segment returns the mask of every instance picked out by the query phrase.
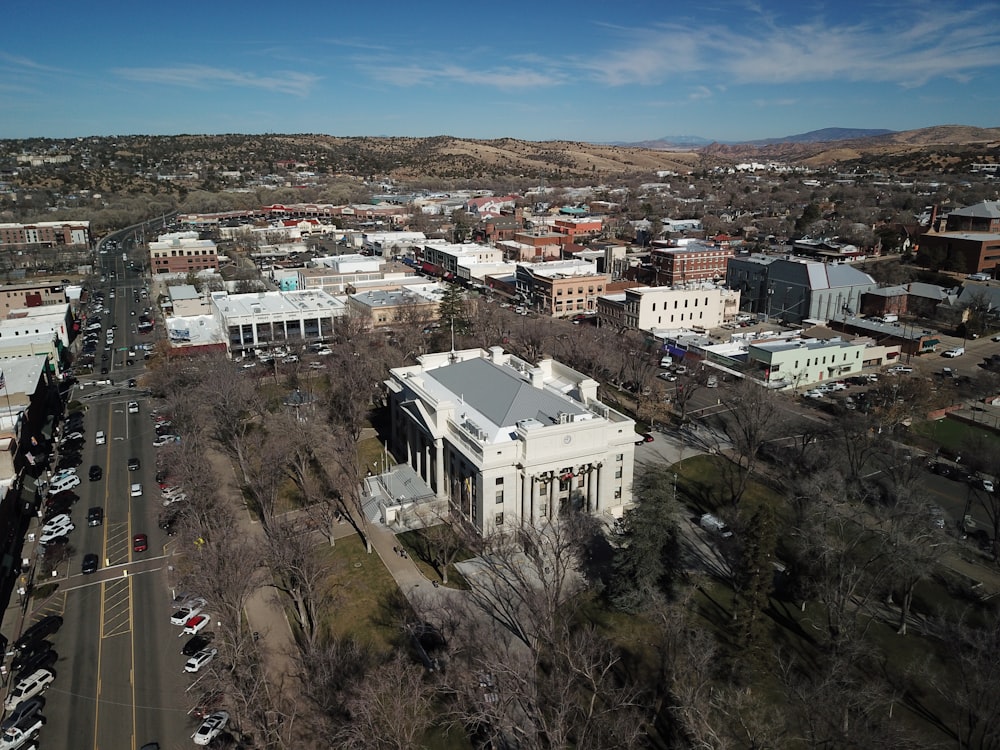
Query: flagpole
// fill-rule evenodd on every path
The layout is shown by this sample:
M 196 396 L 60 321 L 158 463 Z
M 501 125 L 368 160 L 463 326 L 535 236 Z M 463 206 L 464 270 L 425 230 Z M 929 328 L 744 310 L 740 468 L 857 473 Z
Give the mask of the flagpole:
M 8 388 L 7 390 L 5 379 L 5 375 L 4 371 L 0 368 L 0 389 L 2 389 L 5 395 L 8 409 L 8 415 L 11 415 L 12 410 L 10 402 Z M 12 419 L 12 426 L 11 428 L 13 433 L 15 425 Z M 16 434 L 15 437 L 16 440 Z

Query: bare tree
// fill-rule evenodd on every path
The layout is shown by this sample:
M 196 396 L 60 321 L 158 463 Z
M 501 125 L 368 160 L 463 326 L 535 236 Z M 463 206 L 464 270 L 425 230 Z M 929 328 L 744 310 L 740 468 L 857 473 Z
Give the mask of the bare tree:
M 777 433 L 784 420 L 774 391 L 759 386 L 750 379 L 739 379 L 721 398 L 723 408 L 711 420 L 712 425 L 723 433 L 732 447 L 726 454 L 731 463 L 724 468 L 729 487 L 730 500 L 734 505 L 738 505 L 759 462 L 759 452 L 763 444 Z
M 329 568 L 318 554 L 309 534 L 304 534 L 298 525 L 288 520 L 278 520 L 271 527 L 266 540 L 266 561 L 271 572 L 274 587 L 284 595 L 302 638 L 310 645 L 314 645 L 321 634 L 322 612 L 326 611 L 333 600 L 328 582 Z
M 389 661 L 372 669 L 355 686 L 346 702 L 349 719 L 342 727 L 338 735 L 338 746 L 354 750 L 415 750 L 421 747 L 424 732 L 432 725 L 434 686 L 425 679 L 423 667 L 398 654 Z
M 959 747 L 983 750 L 997 750 L 1000 746 L 1000 698 L 996 689 L 1000 676 L 1000 620 L 990 616 L 982 625 L 975 625 L 964 618 L 954 622 L 941 622 L 939 631 L 946 658 L 945 664 L 932 664 L 929 659 L 923 671 L 923 676 L 952 707 L 954 712 L 952 725 Z

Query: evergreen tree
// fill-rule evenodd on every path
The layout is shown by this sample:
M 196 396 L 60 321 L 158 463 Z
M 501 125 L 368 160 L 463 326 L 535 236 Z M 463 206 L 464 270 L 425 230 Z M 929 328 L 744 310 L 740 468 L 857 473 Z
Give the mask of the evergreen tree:
M 650 467 L 635 479 L 634 488 L 637 499 L 635 507 L 627 511 L 619 524 L 612 543 L 616 545 L 610 589 L 610 599 L 615 607 L 624 611 L 638 611 L 660 596 L 670 593 L 676 568 L 677 552 L 677 525 L 675 515 L 676 502 L 675 493 L 676 477 L 668 467 Z
M 439 305 L 439 315 L 442 325 L 441 330 L 450 334 L 452 324 L 456 334 L 465 334 L 471 329 L 471 323 L 464 294 L 461 288 L 454 284 L 447 284 Z

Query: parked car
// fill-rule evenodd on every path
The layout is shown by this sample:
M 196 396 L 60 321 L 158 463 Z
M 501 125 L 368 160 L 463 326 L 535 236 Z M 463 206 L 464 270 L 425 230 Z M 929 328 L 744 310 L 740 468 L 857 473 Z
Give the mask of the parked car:
M 189 673 L 193 673 L 197 672 L 214 658 L 217 653 L 217 649 L 213 648 L 208 648 L 200 651 L 188 659 L 184 666 L 184 670 Z
M 74 474 L 62 476 L 49 483 L 48 490 L 48 494 L 56 494 L 79 486 L 81 483 L 79 476 Z
M 208 716 L 191 737 L 195 745 L 203 746 L 207 746 L 223 732 L 229 720 L 229 714 L 225 711 L 218 711 Z
M 15 750 L 19 749 L 26 750 L 26 744 L 32 737 L 36 736 L 45 723 L 45 718 L 36 713 L 24 717 L 12 725 L 0 735 L 0 750 Z
M 171 617 L 170 622 L 174 625 L 185 625 L 194 617 L 200 614 L 206 605 L 205 599 L 195 598 L 183 604 Z
M 40 669 L 16 683 L 8 694 L 3 707 L 9 711 L 15 709 L 20 703 L 44 692 L 54 680 L 54 675 L 50 670 Z
M 181 650 L 181 653 L 186 656 L 193 656 L 207 647 L 210 642 L 209 638 L 203 635 L 194 635 L 184 645 Z
M 45 545 L 60 537 L 66 536 L 76 528 L 68 515 L 64 513 L 56 516 L 45 524 L 39 537 L 39 543 Z
M 41 696 L 36 696 L 21 703 L 6 717 L 0 727 L 0 731 L 5 732 L 19 722 L 39 714 L 44 706 L 45 700 Z
M 135 414 L 139 413 L 139 405 L 137 401 L 130 401 L 127 406 L 127 410 L 129 414 Z
M 208 627 L 211 622 L 211 614 L 200 614 L 190 618 L 185 625 L 183 630 L 183 634 L 194 635 L 199 633 L 203 630 Z
M 16 651 L 23 652 L 31 649 L 36 642 L 44 640 L 48 636 L 53 634 L 59 630 L 63 623 L 63 618 L 58 615 L 50 615 L 43 618 L 28 628 L 14 643 L 14 648 Z
M 897 365 L 889 368 L 887 372 L 891 374 L 910 374 L 913 372 L 913 368 L 909 366 L 901 365 Z
M 12 669 L 16 672 L 15 681 L 19 681 L 28 675 L 40 669 L 48 669 L 54 666 L 58 658 L 58 653 L 51 648 L 52 644 L 47 641 L 40 641 L 38 650 L 30 651 L 20 654 L 12 663 Z

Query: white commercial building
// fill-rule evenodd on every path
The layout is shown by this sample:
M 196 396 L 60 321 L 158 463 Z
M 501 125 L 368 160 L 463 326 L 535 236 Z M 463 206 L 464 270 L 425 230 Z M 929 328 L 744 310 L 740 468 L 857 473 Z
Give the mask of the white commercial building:
M 346 303 L 319 289 L 306 291 L 270 292 L 231 295 L 224 292 L 212 292 L 212 303 L 221 329 L 227 332 L 227 344 L 231 354 L 249 349 L 275 347 L 305 343 L 333 336 L 336 328 L 336 320 L 346 314 Z
M 673 288 L 650 288 L 626 290 L 626 320 L 628 326 L 641 330 L 652 330 L 686 328 L 706 331 L 720 326 L 728 319 L 732 319 L 739 311 L 740 292 L 710 284 Z
M 635 435 L 635 421 L 598 401 L 598 382 L 549 358 L 533 365 L 494 347 L 423 355 L 417 365 L 392 369 L 386 384 L 389 391 L 391 447 L 395 455 L 406 461 L 441 500 L 446 500 L 483 535 L 515 528 L 521 523 L 537 526 L 573 507 L 592 514 L 607 522 L 620 517 L 631 503 Z
M 474 263 L 495 264 L 501 263 L 504 259 L 502 250 L 489 246 L 472 243 L 455 244 L 451 243 L 425 243 L 422 247 L 422 258 L 425 263 L 429 263 L 440 268 L 446 274 L 451 274 L 454 278 L 460 275 L 459 264 L 467 266 Z
M 683 287 L 641 287 L 628 289 L 623 293 L 603 297 L 599 300 L 598 309 L 601 324 L 617 324 L 633 330 L 662 331 L 689 329 L 697 331 L 705 331 L 719 327 L 725 321 L 734 317 L 739 312 L 740 292 L 707 283 L 690 285 Z
M 834 338 L 829 340 L 817 339 L 800 339 L 792 341 L 773 341 L 748 345 L 748 359 L 751 366 L 751 376 L 774 388 L 797 388 L 829 380 L 836 380 L 861 372 L 865 359 L 866 341 L 855 342 Z
M 402 255 L 413 256 L 412 248 L 423 244 L 427 238 L 423 232 L 413 231 L 394 231 L 390 232 L 365 232 L 362 236 L 362 244 L 365 250 L 379 256 L 394 257 Z

